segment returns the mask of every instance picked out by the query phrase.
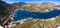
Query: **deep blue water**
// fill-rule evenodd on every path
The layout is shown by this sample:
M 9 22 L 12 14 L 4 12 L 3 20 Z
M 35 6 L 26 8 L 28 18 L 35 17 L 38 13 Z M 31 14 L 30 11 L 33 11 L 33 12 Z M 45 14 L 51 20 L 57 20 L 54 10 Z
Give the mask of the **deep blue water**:
M 35 19 L 36 18 L 46 19 L 55 17 L 59 15 L 60 15 L 60 10 L 55 10 L 48 12 L 40 13 L 42 12 L 31 12 L 24 10 L 20 10 L 16 11 L 16 13 L 14 15 L 14 21 L 21 20 L 21 19 L 30 18 L 31 17 Z

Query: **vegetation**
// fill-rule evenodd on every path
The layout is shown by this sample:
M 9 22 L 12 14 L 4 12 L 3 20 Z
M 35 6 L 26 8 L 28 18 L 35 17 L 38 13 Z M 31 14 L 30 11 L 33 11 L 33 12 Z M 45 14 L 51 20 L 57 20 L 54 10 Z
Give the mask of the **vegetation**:
M 0 25 L 2 25 L 6 16 L 9 15 L 9 10 L 8 12 L 9 5 L 5 2 L 1 0 L 0 1 Z M 3 21 L 2 22 L 2 20 L 3 20 Z
M 56 28 L 56 26 L 58 26 L 59 25 L 59 22 L 60 20 L 58 19 L 60 17 L 58 16 L 55 20 L 48 20 L 47 21 L 43 19 L 38 19 L 39 20 L 35 19 L 35 20 L 32 19 L 26 19 L 23 24 L 20 24 L 20 22 L 16 23 L 16 28 L 19 27 L 19 28 L 54 28 L 55 27 Z M 56 20 L 58 20 L 57 22 Z M 36 20 L 36 21 L 35 21 Z M 58 24 L 57 23 L 58 23 Z

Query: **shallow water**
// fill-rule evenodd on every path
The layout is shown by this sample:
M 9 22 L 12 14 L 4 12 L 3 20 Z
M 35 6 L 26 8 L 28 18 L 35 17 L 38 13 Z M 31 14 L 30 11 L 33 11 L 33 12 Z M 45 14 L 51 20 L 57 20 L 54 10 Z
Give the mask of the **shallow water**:
M 23 19 L 33 17 L 31 18 L 37 19 L 35 18 L 45 19 L 52 18 L 57 16 L 60 15 L 60 10 L 55 10 L 48 12 L 40 13 L 42 12 L 31 12 L 24 10 L 20 10 L 16 11 L 16 13 L 14 15 L 14 21 L 20 20 Z

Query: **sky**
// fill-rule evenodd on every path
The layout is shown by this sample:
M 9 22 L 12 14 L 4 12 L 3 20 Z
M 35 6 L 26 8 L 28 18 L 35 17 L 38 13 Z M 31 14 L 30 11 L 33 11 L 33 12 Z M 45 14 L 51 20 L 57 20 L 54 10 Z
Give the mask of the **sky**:
M 10 3 L 21 2 L 32 3 L 32 2 L 35 3 L 47 2 L 50 2 L 60 4 L 60 0 L 2 0 L 8 3 Z

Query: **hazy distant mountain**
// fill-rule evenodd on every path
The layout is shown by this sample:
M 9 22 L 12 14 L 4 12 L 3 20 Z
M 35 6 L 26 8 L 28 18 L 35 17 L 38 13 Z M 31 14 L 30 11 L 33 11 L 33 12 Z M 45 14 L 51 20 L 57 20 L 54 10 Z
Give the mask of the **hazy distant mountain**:
M 22 5 L 27 3 L 24 2 L 20 2 L 16 3 L 12 3 L 15 5 Z
M 17 2 L 19 3 L 15 3 L 11 4 L 12 7 L 17 8 L 21 7 L 23 5 L 27 3 L 23 2 Z
M 44 2 L 40 4 L 43 5 L 47 5 L 50 6 L 48 5 L 54 6 L 56 4 L 49 2 Z
M 60 5 L 55 6 L 58 7 L 60 7 Z
M 24 2 L 19 2 L 17 3 L 12 3 L 15 4 L 27 4 Z

